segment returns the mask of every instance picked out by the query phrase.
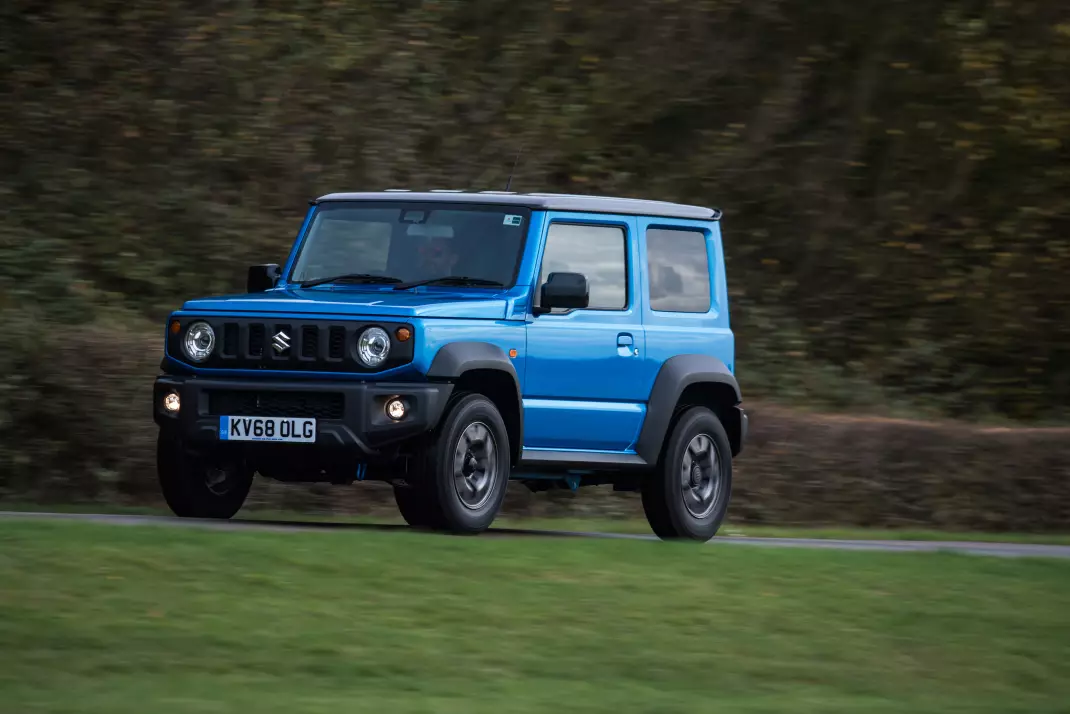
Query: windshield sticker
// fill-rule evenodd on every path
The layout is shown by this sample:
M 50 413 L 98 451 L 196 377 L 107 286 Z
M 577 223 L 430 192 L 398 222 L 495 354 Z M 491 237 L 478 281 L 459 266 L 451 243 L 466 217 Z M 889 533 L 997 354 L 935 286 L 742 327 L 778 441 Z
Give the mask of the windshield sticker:
M 406 210 L 401 212 L 399 220 L 404 223 L 417 224 L 421 224 L 427 221 L 429 216 L 429 212 L 418 210 Z
M 504 218 L 503 225 L 514 226 L 520 226 L 522 222 L 522 216 L 518 215 L 505 215 Z

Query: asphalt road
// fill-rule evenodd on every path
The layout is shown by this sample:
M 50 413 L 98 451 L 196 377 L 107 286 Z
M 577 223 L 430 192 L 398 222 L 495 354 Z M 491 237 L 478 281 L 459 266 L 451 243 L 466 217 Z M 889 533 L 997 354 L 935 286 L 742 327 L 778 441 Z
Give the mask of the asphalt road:
M 940 541 L 855 540 L 721 536 L 710 541 L 709 545 L 727 545 L 895 552 L 947 552 L 1004 557 L 1037 557 L 1070 559 L 1070 546 L 986 542 Z M 68 520 L 105 523 L 115 525 L 149 525 L 220 530 L 305 531 L 350 530 L 401 531 L 409 529 L 405 526 L 317 522 L 246 520 L 237 519 L 226 521 L 189 519 L 155 516 L 0 511 L 0 520 L 33 519 Z M 654 535 L 599 533 L 492 528 L 487 536 L 524 536 L 578 538 L 603 538 L 633 540 L 657 540 Z

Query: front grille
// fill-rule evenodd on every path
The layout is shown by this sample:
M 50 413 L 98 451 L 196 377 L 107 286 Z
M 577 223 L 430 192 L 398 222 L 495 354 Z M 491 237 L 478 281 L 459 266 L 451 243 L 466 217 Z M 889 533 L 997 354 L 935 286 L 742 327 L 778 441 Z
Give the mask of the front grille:
M 307 325 L 302 328 L 301 349 L 301 354 L 303 358 L 310 359 L 314 359 L 318 352 L 318 329 L 314 326 Z
M 263 355 L 265 328 L 263 324 L 251 324 L 248 328 L 249 332 L 248 345 L 248 354 L 252 357 L 259 357 Z
M 336 327 L 331 327 L 329 334 L 329 348 L 328 353 L 330 359 L 342 359 L 344 355 L 345 332 L 344 328 Z
M 286 392 L 230 390 L 207 390 L 209 416 L 216 416 L 305 417 L 323 419 L 341 419 L 344 415 L 344 397 L 343 393 L 327 392 Z
M 237 357 L 238 353 L 238 349 L 239 329 L 237 324 L 229 323 L 224 326 L 224 334 L 222 348 L 224 356 L 231 357 Z
M 237 317 L 190 317 L 181 318 L 181 330 L 168 335 L 168 353 L 171 357 L 189 363 L 181 347 L 186 328 L 193 321 L 208 321 L 217 333 L 218 345 L 212 355 L 203 363 L 190 363 L 197 368 L 218 369 L 267 370 L 354 373 L 374 373 L 401 366 L 412 361 L 415 340 L 398 341 L 395 335 L 400 326 L 412 331 L 412 325 L 398 322 L 317 320 L 265 320 Z M 358 360 L 356 346 L 361 332 L 374 325 L 382 328 L 392 337 L 389 358 L 377 369 L 368 369 Z

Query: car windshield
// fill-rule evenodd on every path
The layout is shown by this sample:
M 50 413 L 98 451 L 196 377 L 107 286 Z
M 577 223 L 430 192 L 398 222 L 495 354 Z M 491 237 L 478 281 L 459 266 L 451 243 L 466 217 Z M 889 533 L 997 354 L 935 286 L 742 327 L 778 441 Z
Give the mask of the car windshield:
M 377 289 L 399 283 L 406 284 L 445 278 L 466 278 L 442 282 L 454 286 L 509 286 L 513 284 L 531 210 L 520 207 L 494 207 L 441 203 L 385 203 L 328 202 L 318 206 L 289 277 L 290 282 L 314 282 L 337 276 L 363 286 L 375 285 Z

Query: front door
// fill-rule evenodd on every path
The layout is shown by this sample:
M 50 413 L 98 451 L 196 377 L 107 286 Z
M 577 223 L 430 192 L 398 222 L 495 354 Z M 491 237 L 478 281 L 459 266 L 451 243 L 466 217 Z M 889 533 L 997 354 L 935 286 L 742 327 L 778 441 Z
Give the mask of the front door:
M 549 225 L 533 302 L 538 306 L 539 288 L 550 272 L 577 272 L 587 276 L 590 292 L 589 308 L 538 314 L 529 322 L 524 397 L 524 447 L 530 449 L 625 451 L 634 446 L 644 415 L 648 380 L 644 378 L 645 346 L 635 266 L 638 253 L 635 237 L 635 220 L 628 217 L 592 216 L 588 214 L 554 214 Z

